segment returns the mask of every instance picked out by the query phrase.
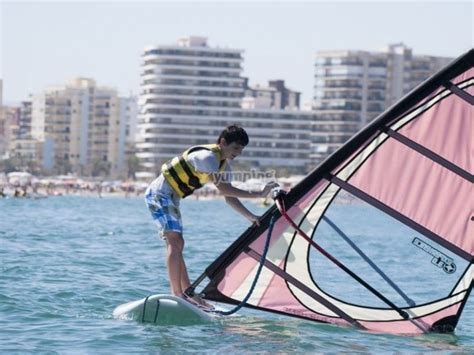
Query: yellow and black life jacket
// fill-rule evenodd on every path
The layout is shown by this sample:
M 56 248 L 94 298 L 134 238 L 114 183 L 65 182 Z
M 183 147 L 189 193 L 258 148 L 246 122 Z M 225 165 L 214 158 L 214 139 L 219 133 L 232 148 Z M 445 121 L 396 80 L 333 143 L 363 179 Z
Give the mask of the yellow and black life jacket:
M 179 197 L 183 198 L 192 194 L 195 190 L 200 188 L 209 181 L 209 173 L 204 173 L 196 171 L 193 165 L 188 160 L 189 154 L 200 150 L 208 150 L 214 153 L 219 164 L 219 170 L 220 172 L 224 171 L 226 160 L 222 159 L 221 148 L 216 144 L 210 144 L 191 147 L 180 156 L 174 158 L 162 165 L 161 170 L 164 177 L 173 190 L 177 193 Z

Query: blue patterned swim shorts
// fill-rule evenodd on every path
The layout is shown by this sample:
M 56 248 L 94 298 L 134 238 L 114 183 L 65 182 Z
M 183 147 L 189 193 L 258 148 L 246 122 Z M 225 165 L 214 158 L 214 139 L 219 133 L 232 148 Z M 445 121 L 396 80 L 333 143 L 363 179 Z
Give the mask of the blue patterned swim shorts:
M 183 233 L 183 228 L 180 210 L 179 209 L 179 197 L 160 193 L 161 192 L 149 187 L 146 192 L 145 197 L 146 203 L 150 211 L 155 222 L 161 231 L 161 236 L 163 239 L 163 233 L 169 231 Z

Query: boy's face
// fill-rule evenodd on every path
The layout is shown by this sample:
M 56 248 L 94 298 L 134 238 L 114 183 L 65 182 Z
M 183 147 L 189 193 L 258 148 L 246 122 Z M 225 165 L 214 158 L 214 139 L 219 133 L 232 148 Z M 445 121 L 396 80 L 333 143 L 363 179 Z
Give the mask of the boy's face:
M 228 144 L 223 138 L 220 145 L 223 159 L 228 159 L 232 160 L 242 154 L 242 150 L 246 147 L 235 142 Z

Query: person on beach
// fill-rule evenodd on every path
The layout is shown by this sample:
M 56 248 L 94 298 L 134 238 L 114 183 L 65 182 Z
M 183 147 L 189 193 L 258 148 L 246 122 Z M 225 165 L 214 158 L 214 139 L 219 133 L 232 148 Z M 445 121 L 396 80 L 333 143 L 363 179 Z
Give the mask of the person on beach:
M 181 297 L 196 305 L 209 306 L 197 296 L 190 298 L 184 293 L 190 284 L 186 266 L 183 256 L 184 241 L 183 236 L 183 226 L 179 207 L 180 199 L 188 196 L 208 182 L 213 182 L 221 194 L 225 196 L 225 201 L 250 222 L 259 225 L 259 217 L 253 214 L 237 198 L 257 198 L 266 197 L 273 188 L 279 186 L 273 182 L 267 183 L 261 191 L 248 191 L 236 188 L 230 184 L 230 179 L 227 178 L 231 171 L 228 161 L 234 159 L 240 155 L 249 142 L 248 135 L 244 129 L 234 124 L 224 129 L 218 138 L 216 144 L 212 144 L 192 147 L 185 151 L 181 156 L 173 158 L 161 167 L 161 174 L 150 184 L 145 193 L 145 200 L 153 218 L 161 232 L 161 237 L 167 242 L 167 264 L 169 280 L 172 294 Z

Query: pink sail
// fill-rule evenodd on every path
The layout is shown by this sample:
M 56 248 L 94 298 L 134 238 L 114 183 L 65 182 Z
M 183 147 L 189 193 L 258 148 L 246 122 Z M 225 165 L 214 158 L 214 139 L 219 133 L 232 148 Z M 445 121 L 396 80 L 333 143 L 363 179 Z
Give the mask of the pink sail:
M 473 286 L 474 270 L 474 113 L 474 50 L 470 50 L 422 84 L 371 123 L 325 161 L 289 192 L 278 196 L 277 203 L 262 218 L 260 226 L 251 227 L 217 259 L 192 286 L 193 291 L 206 277 L 210 280 L 201 293 L 206 299 L 233 304 L 245 303 L 248 307 L 309 320 L 346 326 L 350 325 L 369 331 L 408 334 L 454 331 Z

